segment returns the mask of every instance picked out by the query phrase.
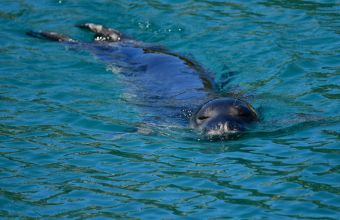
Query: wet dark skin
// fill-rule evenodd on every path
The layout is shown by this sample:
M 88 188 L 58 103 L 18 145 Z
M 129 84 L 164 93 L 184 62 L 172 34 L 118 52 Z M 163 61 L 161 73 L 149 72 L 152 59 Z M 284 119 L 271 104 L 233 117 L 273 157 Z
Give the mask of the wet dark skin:
M 116 30 L 92 23 L 87 23 L 76 26 L 95 33 L 94 41 L 90 43 L 80 42 L 65 35 L 53 32 L 27 32 L 28 35 L 38 38 L 61 42 L 75 46 L 89 51 L 107 63 L 112 65 L 128 78 L 129 84 L 127 86 L 130 92 L 135 94 L 143 101 L 144 111 L 152 111 L 159 121 L 168 122 L 177 118 L 181 118 L 180 122 L 188 124 L 192 128 L 197 130 L 207 137 L 230 137 L 243 131 L 247 130 L 248 126 L 258 121 L 258 115 L 253 107 L 248 103 L 242 100 L 231 97 L 220 97 L 216 98 L 213 81 L 206 71 L 197 63 L 183 56 L 168 51 L 162 48 L 148 45 L 134 40 L 125 36 Z M 183 110 L 195 112 L 191 117 L 184 120 L 179 115 L 183 114 Z

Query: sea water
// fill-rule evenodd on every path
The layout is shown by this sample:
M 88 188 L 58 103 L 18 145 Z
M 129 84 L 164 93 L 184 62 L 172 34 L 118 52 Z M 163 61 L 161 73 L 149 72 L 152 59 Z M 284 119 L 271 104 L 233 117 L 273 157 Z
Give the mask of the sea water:
M 224 218 L 247 219 L 340 219 L 340 151 L 339 138 L 340 106 L 339 102 L 340 74 L 339 2 L 330 0 L 296 1 L 290 0 L 278 1 L 266 0 L 246 1 L 194 0 L 172 1 L 165 0 L 115 1 L 103 0 L 81 1 L 53 0 L 22 0 L 16 1 L 2 0 L 0 6 L 0 218 L 40 219 L 119 219 L 220 219 Z M 76 39 L 90 42 L 93 35 L 73 26 L 84 22 L 94 22 L 115 28 L 140 41 L 164 46 L 175 52 L 194 59 L 212 73 L 221 90 L 241 97 L 251 103 L 261 115 L 261 121 L 250 132 L 235 140 L 213 141 L 202 140 L 199 135 L 187 128 L 169 125 L 149 124 L 142 120 L 145 112 L 141 112 L 132 94 L 126 92 L 126 85 L 115 65 L 109 65 L 88 52 L 61 44 L 32 38 L 25 35 L 27 30 L 48 30 L 67 34 Z

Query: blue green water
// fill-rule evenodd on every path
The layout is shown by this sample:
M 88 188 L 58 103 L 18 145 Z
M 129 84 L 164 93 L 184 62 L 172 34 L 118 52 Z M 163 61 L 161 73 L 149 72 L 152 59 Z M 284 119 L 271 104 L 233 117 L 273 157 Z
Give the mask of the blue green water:
M 2 0 L 0 4 L 0 213 L 1 219 L 61 219 L 65 218 L 86 219 L 120 218 L 125 219 L 209 219 L 233 218 L 238 219 L 340 219 L 340 147 L 339 143 L 340 99 L 340 2 L 333 0 L 296 1 L 292 0 L 224 1 L 214 0 L 194 1 L 145 0 L 141 1 L 114 0 L 73 1 L 61 0 L 20 0 L 16 1 Z M 97 22 L 118 29 L 142 41 L 162 45 L 174 51 L 193 57 L 215 75 L 217 83 L 245 97 L 260 113 L 262 120 L 252 132 L 236 140 L 211 142 L 199 140 L 199 136 L 186 128 L 146 124 L 139 109 L 125 91 L 124 83 L 111 68 L 88 52 L 70 49 L 61 44 L 34 39 L 24 35 L 27 30 L 50 30 L 66 33 L 78 39 L 89 40 L 91 35 L 73 26 L 83 22 Z

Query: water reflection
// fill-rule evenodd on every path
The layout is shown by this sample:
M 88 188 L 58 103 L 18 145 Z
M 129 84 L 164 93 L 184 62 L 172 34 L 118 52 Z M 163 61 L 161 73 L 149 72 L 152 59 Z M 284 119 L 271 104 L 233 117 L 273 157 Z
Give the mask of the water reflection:
M 160 218 L 253 218 L 303 219 L 308 218 L 339 219 L 339 165 L 338 154 L 339 95 L 338 60 L 338 3 L 326 1 L 233 1 L 229 2 L 211 1 L 164 1 L 132 1 L 52 2 L 46 3 L 26 1 L 0 3 L 0 16 L 2 41 L 0 69 L 0 214 L 5 218 Z M 28 28 L 56 30 L 88 40 L 88 36 L 70 26 L 84 21 L 97 21 L 124 31 L 140 40 L 164 45 L 180 53 L 190 54 L 220 79 L 228 72 L 233 72 L 232 78 L 221 86 L 227 91 L 239 88 L 241 94 L 251 94 L 254 105 L 262 111 L 262 124 L 238 140 L 210 142 L 202 139 L 188 128 L 143 123 L 138 115 L 138 108 L 123 96 L 124 84 L 120 84 L 117 75 L 105 70 L 106 66 L 89 54 L 80 51 L 64 50 L 64 46 L 48 42 L 38 42 L 28 38 L 23 34 Z

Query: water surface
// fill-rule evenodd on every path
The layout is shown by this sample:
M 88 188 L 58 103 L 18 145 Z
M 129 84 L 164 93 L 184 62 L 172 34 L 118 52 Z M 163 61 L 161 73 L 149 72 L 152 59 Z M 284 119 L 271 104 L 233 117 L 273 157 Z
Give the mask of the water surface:
M 339 105 L 340 63 L 339 17 L 340 5 L 337 1 L 223 1 L 213 0 L 197 1 L 193 0 L 181 1 L 152 0 L 138 1 L 62 1 L 55 0 L 35 1 L 31 0 L 9 1 L 0 2 L 0 54 L 0 217 L 5 218 L 67 218 L 100 219 L 108 218 L 139 219 L 161 218 L 165 219 L 182 218 L 199 219 L 208 218 L 275 219 L 340 219 Z M 26 30 L 52 30 L 68 34 L 78 39 L 90 41 L 91 35 L 72 26 L 84 22 L 97 22 L 118 29 L 140 40 L 165 46 L 176 52 L 192 57 L 213 73 L 217 83 L 225 91 L 232 91 L 250 101 L 260 113 L 263 120 L 253 131 L 237 140 L 216 142 L 205 141 L 187 128 L 151 125 L 142 120 L 143 114 L 126 91 L 125 85 L 113 69 L 86 51 L 73 50 L 61 44 L 33 39 L 25 35 Z

